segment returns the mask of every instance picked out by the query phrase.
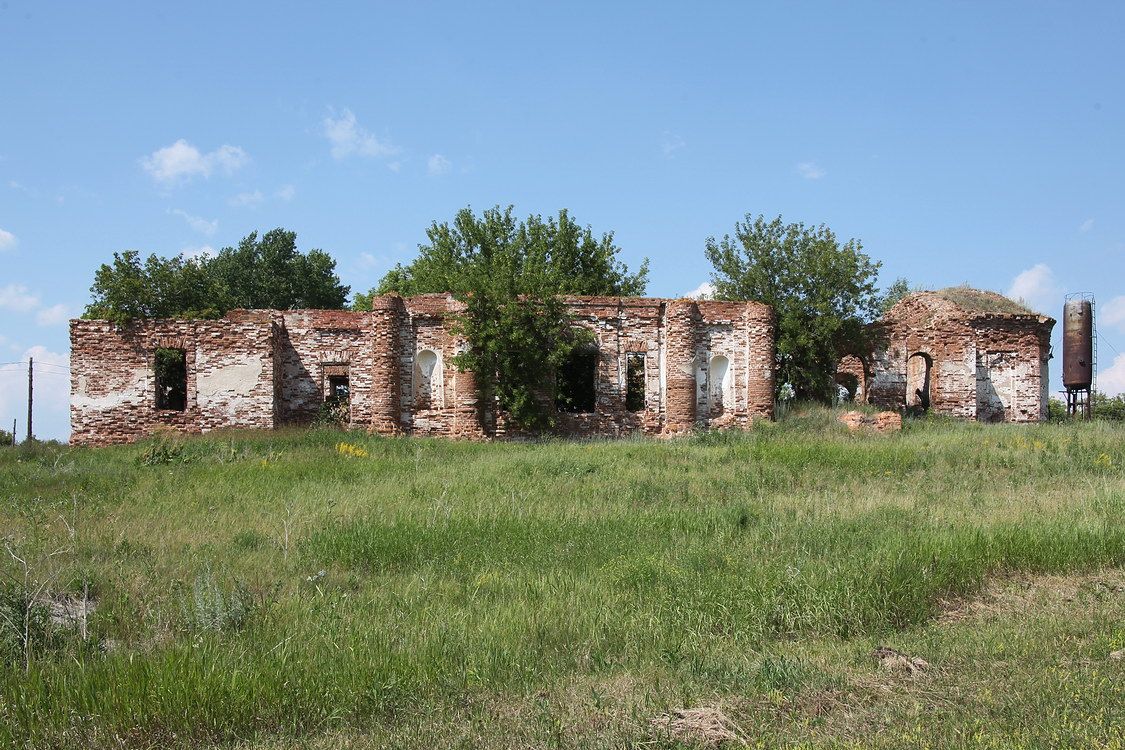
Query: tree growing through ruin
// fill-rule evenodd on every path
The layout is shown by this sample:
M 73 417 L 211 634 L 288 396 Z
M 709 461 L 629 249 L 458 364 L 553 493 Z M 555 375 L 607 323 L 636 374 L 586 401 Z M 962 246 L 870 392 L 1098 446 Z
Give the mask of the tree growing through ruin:
M 474 371 L 485 404 L 495 397 L 500 408 L 520 427 L 533 430 L 549 429 L 554 423 L 554 397 L 556 374 L 576 349 L 590 342 L 588 332 L 575 326 L 560 295 L 644 295 L 649 265 L 646 259 L 634 273 L 618 258 L 620 251 L 609 232 L 596 237 L 590 227 L 578 225 L 564 208 L 556 217 L 529 216 L 526 220 L 517 220 L 511 207 L 485 209 L 479 217 L 468 207 L 458 212 L 452 222 L 433 223 L 427 231 L 428 244 L 420 245 L 417 259 L 389 271 L 374 290 L 357 296 L 354 309 L 370 309 L 372 296 L 393 293 L 409 296 L 425 293 L 450 293 L 467 308 L 453 319 L 451 329 L 468 340 L 469 348 L 453 360 L 460 369 Z
M 886 290 L 880 299 L 879 310 L 880 314 L 886 314 L 892 307 L 911 293 L 923 290 L 920 286 L 911 287 L 908 280 L 904 277 L 898 277 Z
M 785 223 L 780 216 L 770 220 L 748 214 L 743 221 L 736 222 L 734 235 L 706 239 L 705 255 L 714 267 L 712 278 L 718 299 L 759 301 L 773 306 L 776 316 L 779 387 L 790 382 L 800 398 L 830 402 L 835 388 L 834 375 L 841 354 L 870 350 L 867 324 L 879 314 L 878 273 L 881 264 L 862 252 L 862 243 L 854 238 L 842 243 L 827 226 L 809 227 L 801 223 Z
M 237 247 L 226 247 L 213 256 L 189 258 L 180 255 L 168 258 L 152 254 L 142 262 L 139 252 L 132 250 L 114 254 L 112 263 L 102 264 L 96 272 L 91 290 L 92 298 L 83 317 L 118 321 L 151 318 L 218 318 L 231 309 L 297 309 L 302 308 L 343 309 L 346 305 L 350 287 L 342 285 L 335 271 L 335 261 L 326 251 L 314 249 L 302 254 L 296 247 L 296 233 L 279 228 L 260 235 L 256 231 L 243 238 Z

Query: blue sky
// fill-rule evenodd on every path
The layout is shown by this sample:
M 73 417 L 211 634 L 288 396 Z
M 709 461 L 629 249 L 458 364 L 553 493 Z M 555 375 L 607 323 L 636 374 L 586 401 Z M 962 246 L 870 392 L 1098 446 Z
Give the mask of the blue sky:
M 281 226 L 297 231 L 300 247 L 328 249 L 353 290 L 368 289 L 395 261 L 408 261 L 431 220 L 450 218 L 458 208 L 513 204 L 522 215 L 567 209 L 598 232 L 612 229 L 628 263 L 652 259 L 651 295 L 680 296 L 708 279 L 703 240 L 728 231 L 748 211 L 829 226 L 843 238 L 857 237 L 882 265 L 885 285 L 900 275 L 929 288 L 963 283 L 1017 294 L 1057 318 L 1065 292 L 1092 291 L 1100 302 L 1101 386 L 1125 391 L 1125 386 L 1125 166 L 1125 4 L 1117 3 L 684 3 L 401 3 L 340 5 L 321 3 L 40 3 L 0 1 L 0 363 L 35 358 L 47 364 L 37 390 L 37 434 L 66 436 L 67 317 L 81 313 L 95 267 L 123 249 L 172 254 L 229 246 L 251 231 Z M 24 385 L 18 366 L 0 365 L 0 424 L 23 423 Z M 1052 362 L 1056 390 L 1061 361 Z

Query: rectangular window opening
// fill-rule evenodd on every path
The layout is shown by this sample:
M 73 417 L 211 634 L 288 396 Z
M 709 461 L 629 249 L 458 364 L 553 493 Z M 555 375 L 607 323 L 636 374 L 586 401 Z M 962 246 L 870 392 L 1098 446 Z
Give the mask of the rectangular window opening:
M 328 377 L 328 393 L 327 402 L 335 405 L 348 403 L 350 395 L 350 390 L 349 377 L 345 375 L 332 375 Z
M 577 413 L 591 413 L 595 411 L 596 403 L 596 376 L 599 353 L 596 348 L 581 347 L 573 351 L 567 361 L 562 364 L 556 374 L 556 407 L 560 412 Z
M 154 371 L 156 387 L 156 408 L 162 410 L 185 411 L 187 396 L 187 380 L 186 353 L 184 349 L 157 348 L 154 357 Z
M 645 353 L 627 353 L 626 358 L 626 394 L 625 401 L 627 410 L 631 412 L 643 411 L 645 407 Z

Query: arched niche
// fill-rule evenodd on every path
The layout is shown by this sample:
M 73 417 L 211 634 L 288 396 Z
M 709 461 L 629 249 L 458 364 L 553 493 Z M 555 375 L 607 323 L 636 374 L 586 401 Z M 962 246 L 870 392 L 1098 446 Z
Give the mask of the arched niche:
M 708 397 L 710 413 L 713 417 L 720 415 L 732 407 L 732 382 L 730 362 L 729 358 L 723 355 L 716 355 L 710 359 L 708 371 Z
M 440 354 L 430 349 L 424 349 L 417 352 L 415 357 L 413 385 L 415 408 L 421 410 L 442 408 L 444 399 L 441 360 Z

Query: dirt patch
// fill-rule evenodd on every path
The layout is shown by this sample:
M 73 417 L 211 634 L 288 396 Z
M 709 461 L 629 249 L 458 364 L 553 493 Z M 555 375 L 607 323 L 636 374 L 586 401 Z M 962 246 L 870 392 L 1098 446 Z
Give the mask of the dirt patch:
M 974 596 L 942 600 L 939 605 L 938 623 L 954 623 L 970 619 L 988 618 L 1003 614 L 1026 611 L 1045 606 L 1071 604 L 1088 598 L 1097 599 L 1125 595 L 1125 570 L 1110 569 L 1090 573 L 1066 575 L 1025 575 L 997 577 L 988 580 L 979 593 Z
M 700 707 L 688 709 L 678 709 L 654 718 L 650 723 L 660 733 L 681 742 L 708 747 L 718 747 L 728 744 L 746 745 L 745 733 L 718 707 Z
M 872 652 L 872 656 L 877 660 L 881 670 L 912 676 L 929 669 L 929 663 L 917 656 L 911 656 L 888 646 L 879 646 Z

